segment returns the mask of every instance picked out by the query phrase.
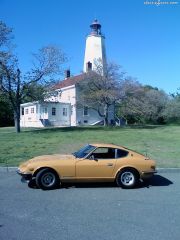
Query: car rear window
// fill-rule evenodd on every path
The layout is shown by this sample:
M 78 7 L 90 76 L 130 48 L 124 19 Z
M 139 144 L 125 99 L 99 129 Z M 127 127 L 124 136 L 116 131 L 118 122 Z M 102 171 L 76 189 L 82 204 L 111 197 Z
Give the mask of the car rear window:
M 117 149 L 117 158 L 122 158 L 127 156 L 129 152 L 121 149 Z

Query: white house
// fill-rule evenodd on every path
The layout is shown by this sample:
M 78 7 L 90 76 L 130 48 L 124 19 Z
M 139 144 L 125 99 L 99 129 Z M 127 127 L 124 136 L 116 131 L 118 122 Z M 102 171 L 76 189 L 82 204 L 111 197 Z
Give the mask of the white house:
M 71 118 L 70 120 L 71 112 L 71 106 L 69 103 L 49 102 L 45 102 L 41 103 L 37 102 L 30 102 L 22 104 L 21 105 L 21 126 L 26 127 L 36 127 L 57 126 L 71 126 Z
M 42 103 L 38 102 L 32 102 L 21 104 L 21 119 L 20 121 L 21 127 L 35 127 L 58 126 L 67 126 L 90 125 L 94 125 L 103 121 L 104 120 L 96 111 L 85 106 L 82 108 L 78 108 L 77 103 L 80 92 L 78 88 L 78 83 L 84 79 L 86 72 L 95 69 L 95 61 L 101 59 L 104 68 L 106 65 L 106 55 L 105 48 L 104 37 L 101 33 L 101 24 L 96 20 L 90 25 L 91 31 L 87 37 L 86 42 L 84 62 L 84 73 L 71 77 L 70 74 L 70 70 L 67 70 L 66 73 L 65 80 L 59 82 L 55 87 L 56 97 L 53 96 Z M 109 113 L 109 121 L 114 119 L 114 110 L 113 107 Z

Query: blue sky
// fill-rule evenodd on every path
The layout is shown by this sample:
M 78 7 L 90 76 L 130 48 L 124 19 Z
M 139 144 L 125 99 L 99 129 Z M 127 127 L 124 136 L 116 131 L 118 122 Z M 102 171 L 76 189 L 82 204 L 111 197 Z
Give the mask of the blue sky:
M 73 75 L 78 74 L 83 68 L 83 64 L 86 36 L 89 32 L 89 26 L 93 19 L 97 18 L 102 25 L 102 31 L 106 37 L 106 48 L 108 60 L 113 61 L 121 65 L 126 72 L 143 84 L 148 84 L 165 90 L 167 93 L 176 91 L 180 86 L 180 1 L 176 0 L 177 4 L 163 4 L 163 0 L 158 1 L 162 3 L 158 6 L 153 4 L 144 4 L 144 0 L 23 0 L 0 0 L 0 17 L 6 24 L 14 29 L 15 41 L 17 47 L 16 51 L 19 57 L 21 68 L 24 71 L 31 67 L 31 53 L 36 51 L 43 46 L 50 44 L 55 44 L 62 48 L 69 58 L 69 62 L 65 65 L 70 68 Z

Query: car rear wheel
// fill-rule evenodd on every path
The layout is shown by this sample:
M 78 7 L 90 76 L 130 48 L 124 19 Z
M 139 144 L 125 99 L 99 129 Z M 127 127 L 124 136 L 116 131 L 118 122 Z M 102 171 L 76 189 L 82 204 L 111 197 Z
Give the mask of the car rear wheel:
M 125 169 L 121 171 L 120 171 L 117 176 L 116 181 L 117 185 L 127 189 L 135 187 L 138 181 L 138 175 L 135 170 L 131 169 Z
M 60 183 L 60 181 L 58 175 L 53 171 L 50 169 L 46 168 L 41 170 L 37 173 L 36 178 L 36 183 L 38 187 L 44 190 L 49 190 L 57 188 Z

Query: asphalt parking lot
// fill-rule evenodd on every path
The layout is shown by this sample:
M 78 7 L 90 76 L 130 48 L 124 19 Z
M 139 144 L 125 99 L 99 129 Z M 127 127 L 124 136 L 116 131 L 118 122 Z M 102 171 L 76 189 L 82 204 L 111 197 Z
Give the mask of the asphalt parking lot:
M 65 185 L 63 188 L 50 191 L 44 191 L 34 188 L 30 188 L 25 184 L 21 183 L 20 178 L 15 172 L 0 172 L 0 240 L 32 240 L 53 239 L 74 240 L 78 239 L 85 240 L 101 240 L 131 239 L 166 240 L 172 239 L 175 240 L 180 238 L 180 173 L 163 173 L 154 177 L 148 186 L 141 184 L 138 189 L 126 190 L 119 188 L 112 184 L 95 184 Z

